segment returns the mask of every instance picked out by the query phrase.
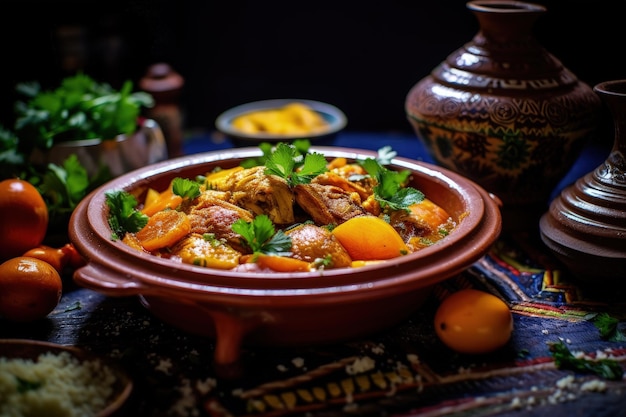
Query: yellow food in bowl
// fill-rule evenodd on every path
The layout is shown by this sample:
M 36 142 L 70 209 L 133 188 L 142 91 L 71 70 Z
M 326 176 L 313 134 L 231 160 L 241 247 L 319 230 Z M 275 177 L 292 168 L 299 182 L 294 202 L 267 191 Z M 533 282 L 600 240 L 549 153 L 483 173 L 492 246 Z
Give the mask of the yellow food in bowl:
M 294 102 L 286 105 L 281 108 L 256 111 L 244 114 L 233 119 L 232 126 L 245 134 L 265 133 L 290 135 L 293 134 L 308 134 L 317 133 L 328 129 L 329 125 L 327 121 L 318 113 L 305 104 Z

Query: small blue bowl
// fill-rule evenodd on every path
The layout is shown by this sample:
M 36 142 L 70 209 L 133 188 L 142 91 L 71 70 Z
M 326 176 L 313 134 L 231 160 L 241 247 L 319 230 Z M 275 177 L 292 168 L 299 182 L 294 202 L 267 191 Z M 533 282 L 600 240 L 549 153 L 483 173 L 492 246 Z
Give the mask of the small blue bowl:
M 345 128 L 347 124 L 347 117 L 341 110 L 332 105 L 318 101 L 302 99 L 273 99 L 247 103 L 230 109 L 217 116 L 215 124 L 217 129 L 231 140 L 234 146 L 257 146 L 263 142 L 275 143 L 282 142 L 288 143 L 298 139 L 308 139 L 312 145 L 322 146 L 329 146 L 333 144 L 338 132 Z M 233 120 L 244 114 L 265 110 L 278 109 L 295 102 L 304 104 L 322 116 L 328 123 L 328 129 L 308 135 L 298 134 L 294 135 L 266 133 L 262 132 L 253 134 L 242 132 L 232 125 Z

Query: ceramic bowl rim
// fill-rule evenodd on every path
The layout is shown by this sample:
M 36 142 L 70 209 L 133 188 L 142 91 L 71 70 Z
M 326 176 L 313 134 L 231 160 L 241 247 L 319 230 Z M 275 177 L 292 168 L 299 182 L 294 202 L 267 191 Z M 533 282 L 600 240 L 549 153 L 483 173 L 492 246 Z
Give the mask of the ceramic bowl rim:
M 200 166 L 213 163 L 262 155 L 258 146 L 210 152 L 172 159 L 143 168 L 121 176 L 96 189 L 77 207 L 70 221 L 70 237 L 79 250 L 93 253 L 95 249 L 83 240 L 96 237 L 98 250 L 130 259 L 133 265 L 141 264 L 140 268 L 130 271 L 104 256 L 90 262 L 110 268 L 122 275 L 132 274 L 142 288 L 139 292 L 146 291 L 153 285 L 174 290 L 179 289 L 187 291 L 190 285 L 200 292 L 237 296 L 278 295 L 308 295 L 333 291 L 356 291 L 359 284 L 358 273 L 346 273 L 347 268 L 330 269 L 320 272 L 270 273 L 251 273 L 217 270 L 186 264 L 181 264 L 133 249 L 122 242 L 111 240 L 111 232 L 104 213 L 105 191 L 112 189 L 135 189 L 148 183 L 159 175 L 167 177 L 174 171 L 179 171 L 191 166 Z M 402 281 L 416 281 L 418 277 L 427 278 L 411 285 L 425 285 L 438 278 L 427 276 L 431 269 L 441 269 L 441 265 L 430 265 L 442 245 L 452 248 L 470 238 L 481 225 L 486 211 L 486 192 L 466 178 L 445 169 L 429 164 L 396 156 L 391 163 L 399 168 L 415 169 L 452 189 L 473 207 L 456 230 L 439 243 L 396 259 L 358 269 L 362 274 L 374 272 L 381 276 L 372 288 L 361 288 L 365 293 L 370 289 L 397 285 Z M 343 156 L 351 158 L 376 156 L 375 151 L 333 147 L 312 147 L 310 151 L 318 151 L 330 157 Z M 498 226 L 484 236 L 478 236 L 470 250 L 485 250 L 480 244 L 492 243 L 499 233 L 502 224 L 499 218 L 492 221 Z M 202 278 L 193 281 L 175 278 L 177 271 Z M 454 267 L 459 260 L 448 261 L 447 267 Z M 409 268 L 404 272 L 403 266 L 420 266 L 424 269 Z M 171 271 L 169 276 L 162 276 L 162 270 Z M 93 230 L 81 230 L 81 220 L 84 226 Z M 459 271 L 469 266 L 462 264 Z M 156 276 L 155 268 L 161 270 Z M 393 280 L 387 278 L 395 276 Z
M 217 129 L 228 136 L 247 140 L 248 141 L 267 141 L 271 142 L 292 140 L 294 138 L 309 138 L 312 140 L 334 134 L 345 128 L 347 124 L 347 117 L 344 112 L 334 105 L 319 101 L 307 99 L 297 99 L 273 99 L 261 100 L 238 105 L 223 112 L 216 118 L 215 125 Z M 260 110 L 279 108 L 294 102 L 305 104 L 323 116 L 329 124 L 328 128 L 312 134 L 300 134 L 290 135 L 259 133 L 252 134 L 243 132 L 232 127 L 232 123 L 233 119 L 238 116 Z

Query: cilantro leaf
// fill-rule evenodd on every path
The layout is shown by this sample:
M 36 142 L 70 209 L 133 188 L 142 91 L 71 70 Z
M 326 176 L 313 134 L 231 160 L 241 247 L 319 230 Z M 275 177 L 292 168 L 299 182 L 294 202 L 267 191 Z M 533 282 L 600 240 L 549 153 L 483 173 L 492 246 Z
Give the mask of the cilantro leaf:
M 369 175 L 377 180 L 377 184 L 373 189 L 375 198 L 379 203 L 383 209 L 400 210 L 407 210 L 410 205 L 421 202 L 425 197 L 422 192 L 414 188 L 404 186 L 410 174 L 409 170 L 397 171 L 388 169 L 382 165 L 378 160 L 372 158 L 368 158 L 360 162 L 362 166 Z M 387 150 L 387 156 L 390 150 Z
M 279 143 L 268 159 L 265 163 L 266 169 L 266 174 L 275 175 L 288 180 L 293 172 L 295 165 L 295 160 L 297 153 L 293 147 L 283 143 Z
M 607 313 L 600 313 L 592 319 L 593 324 L 597 327 L 600 333 L 601 338 L 605 340 L 621 342 L 626 341 L 626 334 L 618 328 L 619 320 L 611 316 Z
M 291 180 L 291 185 L 304 184 L 308 184 L 314 178 L 327 170 L 327 162 L 325 158 L 322 154 L 314 153 L 306 154 L 302 167 L 296 172 L 292 173 Z
M 591 373 L 610 380 L 622 380 L 623 370 L 621 366 L 617 361 L 609 359 L 589 360 L 591 359 L 578 358 L 573 355 L 563 341 L 548 343 L 550 351 L 554 359 L 555 364 L 558 369 L 568 369 L 579 372 L 586 373 Z
M 284 256 L 291 256 L 291 238 L 285 234 L 282 230 L 276 231 L 274 225 L 267 215 L 262 214 L 255 217 L 251 222 L 246 222 L 243 218 L 234 222 L 231 227 L 233 231 L 241 235 L 243 239 L 243 243 L 251 249 L 253 253 L 260 253 Z
M 200 186 L 196 181 L 178 177 L 173 179 L 172 185 L 172 189 L 173 193 L 182 197 L 186 199 L 192 200 L 201 195 Z
M 313 178 L 327 171 L 327 161 L 323 155 L 316 153 L 306 153 L 304 155 L 293 146 L 281 142 L 276 147 L 269 157 L 265 162 L 265 173 L 269 175 L 276 175 L 286 180 L 289 186 L 294 186 L 300 184 L 305 184 L 310 183 Z
M 114 240 L 121 239 L 126 232 L 133 233 L 142 229 L 148 222 L 148 216 L 136 209 L 138 203 L 136 199 L 132 194 L 119 190 L 110 190 L 105 193 L 106 202 L 109 209 L 109 214 L 108 221 L 113 233 L 111 238 Z
M 391 163 L 393 158 L 397 157 L 397 152 L 393 151 L 392 147 L 390 146 L 383 146 L 385 147 L 379 149 L 377 153 L 377 161 L 382 165 L 387 165 Z

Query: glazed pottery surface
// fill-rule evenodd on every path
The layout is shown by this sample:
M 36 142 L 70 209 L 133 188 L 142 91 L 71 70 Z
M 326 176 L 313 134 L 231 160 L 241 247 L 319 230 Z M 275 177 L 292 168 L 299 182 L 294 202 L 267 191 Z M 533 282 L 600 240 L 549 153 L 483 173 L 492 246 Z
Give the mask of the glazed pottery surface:
M 601 103 L 590 87 L 581 81 L 538 43 L 532 32 L 535 21 L 547 11 L 544 6 L 525 2 L 501 0 L 467 2 L 467 7 L 477 18 L 480 30 L 471 41 L 452 53 L 426 77 L 419 81 L 408 93 L 405 104 L 408 119 L 436 162 L 468 177 L 499 197 L 503 203 L 504 228 L 508 227 L 507 212 L 527 214 L 539 207 L 533 225 L 548 205 L 551 192 L 572 166 L 585 143 L 595 132 Z
M 607 106 L 613 119 L 615 130 L 614 145 L 605 162 L 593 171 L 580 178 L 573 184 L 566 188 L 551 202 L 548 212 L 543 215 L 540 221 L 541 239 L 568 268 L 572 274 L 581 280 L 611 289 L 616 286 L 626 289 L 626 80 L 616 80 L 599 83 L 594 88 Z
M 342 268 L 296 273 L 236 272 L 184 264 L 138 251 L 117 240 L 113 241 L 108 221 L 105 193 L 112 189 L 126 190 L 142 201 L 148 188 L 164 190 L 175 177 L 193 178 L 207 173 L 219 166 L 225 168 L 237 166 L 244 160 L 262 155 L 260 148 L 237 148 L 172 159 L 120 176 L 96 190 L 81 202 L 72 215 L 69 228 L 70 239 L 88 264 L 77 270 L 73 278 L 78 284 L 112 296 L 137 295 L 145 307 L 164 321 L 187 331 L 216 339 L 215 360 L 217 364 L 226 365 L 237 362 L 242 343 L 269 346 L 319 344 L 348 339 L 383 329 L 404 319 L 421 306 L 434 284 L 458 274 L 482 257 L 498 237 L 501 229 L 501 219 L 498 202 L 477 184 L 453 172 L 433 165 L 395 157 L 388 168 L 412 171 L 411 184 L 447 211 L 458 224 L 450 234 L 434 245 L 395 259 L 359 268 Z M 320 152 L 328 158 L 345 157 L 349 161 L 377 156 L 373 151 L 328 147 L 312 147 L 311 151 Z

